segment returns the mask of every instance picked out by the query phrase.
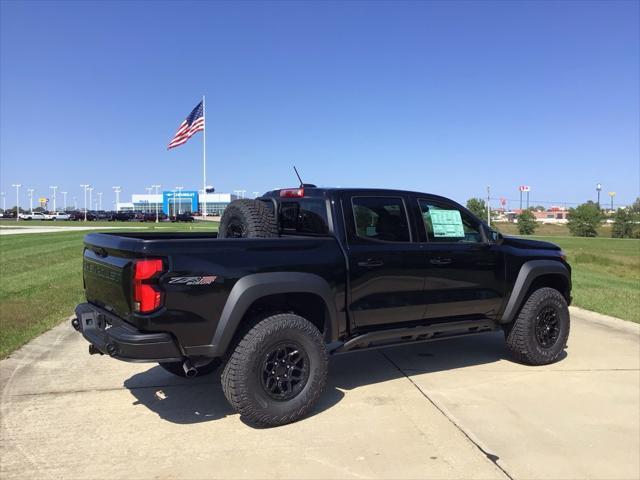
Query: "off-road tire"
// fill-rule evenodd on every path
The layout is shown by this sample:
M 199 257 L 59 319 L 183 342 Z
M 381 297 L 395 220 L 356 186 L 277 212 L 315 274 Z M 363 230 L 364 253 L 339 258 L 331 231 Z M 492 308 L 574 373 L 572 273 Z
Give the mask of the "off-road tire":
M 220 222 L 218 238 L 264 238 L 277 236 L 278 233 L 277 224 L 273 214 L 268 208 L 265 203 L 259 200 L 243 199 L 232 201 L 226 208 Z
M 544 365 L 556 362 L 562 355 L 567 343 L 570 329 L 570 319 L 569 312 L 565 298 L 560 292 L 552 288 L 545 287 L 532 292 L 521 309 L 518 316 L 513 323 L 505 328 L 506 343 L 509 351 L 519 362 L 531 365 Z M 543 346 L 544 340 L 540 340 L 540 336 L 545 338 L 544 327 L 539 327 L 543 321 L 541 316 L 549 313 L 553 311 L 557 322 L 557 338 L 549 345 Z M 544 333 L 540 335 L 536 329 L 538 326 Z
M 257 427 L 273 427 L 293 422 L 305 416 L 316 404 L 325 386 L 328 366 L 328 355 L 322 334 L 312 323 L 295 314 L 276 314 L 260 321 L 247 332 L 234 349 L 223 371 L 221 380 L 223 392 L 233 408 L 240 413 L 242 419 L 250 425 Z M 292 342 L 300 346 L 308 361 L 308 373 L 305 383 L 294 397 L 284 400 L 274 399 L 264 385 L 264 366 L 271 350 L 288 342 Z
M 213 373 L 217 370 L 221 363 L 220 359 L 216 358 L 207 364 L 197 367 L 197 374 L 193 377 L 187 377 L 192 378 L 199 377 Z M 158 364 L 165 370 L 177 376 L 187 378 L 183 367 L 183 363 L 179 362 L 162 362 Z

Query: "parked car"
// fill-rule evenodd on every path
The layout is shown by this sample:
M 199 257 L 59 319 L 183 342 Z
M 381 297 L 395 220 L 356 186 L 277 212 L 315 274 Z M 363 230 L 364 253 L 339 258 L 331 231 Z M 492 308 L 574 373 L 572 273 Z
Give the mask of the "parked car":
M 95 215 L 97 221 L 110 221 L 113 214 L 111 212 L 105 211 L 97 211 L 96 210 Z
M 154 212 L 146 212 L 148 213 L 144 213 L 144 221 L 147 222 L 155 222 L 156 220 L 156 213 Z M 157 215 L 157 219 L 160 221 L 166 221 L 168 217 L 165 213 L 160 211 Z
M 46 215 L 40 212 L 30 212 L 26 213 L 20 213 L 19 215 L 19 219 L 26 220 L 47 220 Z M 15 218 L 15 214 L 14 213 L 13 218 Z
M 129 221 L 132 217 L 133 219 L 133 212 L 127 211 L 120 211 L 113 213 L 111 216 L 111 221 Z
M 70 217 L 69 220 L 76 221 L 84 221 L 85 219 L 85 212 L 83 211 L 74 211 L 69 214 Z M 97 218 L 94 212 L 88 211 L 86 213 L 86 220 L 89 221 L 93 221 L 97 219 Z
M 60 220 L 68 220 L 70 219 L 70 215 L 68 213 L 64 212 L 50 212 L 44 214 L 44 219 L 47 220 L 59 221 Z
M 222 388 L 229 403 L 253 426 L 274 426 L 296 421 L 308 413 L 318 401 L 326 381 L 328 355 L 333 354 L 503 330 L 507 349 L 517 361 L 532 365 L 547 365 L 563 358 L 570 327 L 571 269 L 561 248 L 549 242 L 503 236 L 453 200 L 431 194 L 383 189 L 326 189 L 305 186 L 270 192 L 258 200 L 235 200 L 225 210 L 218 233 L 91 233 L 85 237 L 83 274 L 86 302 L 78 305 L 72 324 L 89 341 L 89 353 L 107 354 L 122 361 L 155 362 L 172 374 L 190 378 L 215 371 L 223 359 Z
M 176 215 L 171 217 L 171 221 L 174 222 L 194 222 L 194 218 L 192 214 L 190 213 L 184 212 L 186 213 L 180 213 Z

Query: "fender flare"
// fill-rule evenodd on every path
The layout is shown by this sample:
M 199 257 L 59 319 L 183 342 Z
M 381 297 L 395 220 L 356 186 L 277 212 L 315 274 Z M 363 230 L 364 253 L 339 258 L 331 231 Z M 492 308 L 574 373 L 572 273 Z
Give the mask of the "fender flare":
M 275 294 L 288 293 L 311 293 L 319 296 L 324 301 L 328 314 L 328 322 L 324 335 L 326 341 L 331 341 L 338 331 L 338 319 L 335 306 L 334 293 L 327 281 L 318 275 L 300 272 L 273 272 L 271 273 L 260 273 L 248 275 L 238 280 L 232 289 L 226 302 L 213 337 L 212 344 L 217 355 L 223 354 L 231 342 L 244 315 L 253 303 L 263 297 Z
M 520 307 L 525 299 L 524 298 L 535 279 L 541 276 L 550 274 L 563 276 L 571 288 L 571 276 L 567 267 L 559 261 L 551 260 L 532 260 L 524 263 L 520 269 L 508 301 L 502 316 L 499 322 L 503 324 L 512 322 Z

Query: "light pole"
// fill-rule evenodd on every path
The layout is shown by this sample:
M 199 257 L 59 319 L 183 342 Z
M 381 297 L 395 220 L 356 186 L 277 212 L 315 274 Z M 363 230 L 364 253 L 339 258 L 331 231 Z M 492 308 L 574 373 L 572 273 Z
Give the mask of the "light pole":
M 600 208 L 600 193 L 602 189 L 602 187 L 600 183 L 597 183 L 596 187 L 597 195 L 597 204 L 599 210 Z
M 152 188 L 154 188 L 156 197 L 155 201 L 156 221 L 157 224 L 159 221 L 158 202 L 157 200 L 158 190 L 161 186 L 160 184 L 155 184 L 157 185 L 152 185 Z
M 2 197 L 2 206 L 3 214 L 6 210 L 6 196 L 5 192 L 0 192 L 0 196 Z
M 87 219 L 87 190 L 90 186 L 90 184 L 82 184 L 80 185 L 83 189 L 84 195 L 84 220 L 86 223 Z
M 93 209 L 92 197 L 92 193 L 94 189 L 94 187 L 90 186 L 88 187 L 89 195 L 89 208 L 91 208 Z
M 74 209 L 76 212 L 78 208 L 77 205 L 77 198 L 75 195 L 73 198 L 74 205 Z
M 175 189 L 178 193 L 178 200 L 179 204 L 178 209 L 178 214 L 180 214 L 183 212 L 181 211 L 182 205 L 181 198 L 181 193 L 184 187 L 182 186 L 176 186 Z M 175 200 L 174 203 L 175 205 Z
M 67 193 L 69 192 L 63 191 L 61 193 L 63 196 L 63 211 L 66 211 L 67 207 Z
M 23 184 L 12 184 L 12 187 L 16 188 L 16 221 L 19 221 L 19 190 L 22 185 Z
M 608 192 L 609 195 L 611 199 L 611 210 L 613 213 L 614 209 L 614 198 L 616 194 L 616 192 Z
M 53 211 L 56 212 L 56 191 L 58 188 L 58 186 L 50 186 L 49 189 L 50 187 L 53 191 Z
M 98 200 L 98 211 L 101 211 L 102 209 L 102 198 L 103 192 L 97 192 Z
M 30 213 L 33 214 L 33 208 L 32 204 L 34 189 L 31 188 L 27 190 L 28 192 L 30 209 Z
M 121 187 L 119 186 L 113 186 L 112 189 L 114 190 L 116 199 L 116 212 L 120 211 L 119 210 L 119 195 L 121 191 Z
M 490 216 L 490 185 L 487 185 L 487 225 L 489 226 L 491 225 Z

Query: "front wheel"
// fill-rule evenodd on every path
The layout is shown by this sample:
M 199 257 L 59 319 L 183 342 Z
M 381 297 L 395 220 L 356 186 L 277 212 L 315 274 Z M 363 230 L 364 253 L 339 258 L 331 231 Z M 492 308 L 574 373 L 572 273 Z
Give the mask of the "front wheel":
M 553 363 L 559 360 L 566 346 L 570 329 L 570 319 L 568 307 L 564 296 L 555 289 L 545 287 L 534 291 L 526 301 L 514 322 L 505 329 L 507 346 L 511 353 L 518 361 L 531 365 L 543 365 Z
M 273 427 L 293 422 L 303 417 L 311 410 L 318 400 L 326 382 L 328 363 L 327 351 L 322 335 L 316 327 L 305 319 L 295 314 L 277 314 L 261 320 L 242 338 L 231 355 L 223 371 L 222 378 L 222 389 L 228 401 L 247 423 L 259 427 Z

